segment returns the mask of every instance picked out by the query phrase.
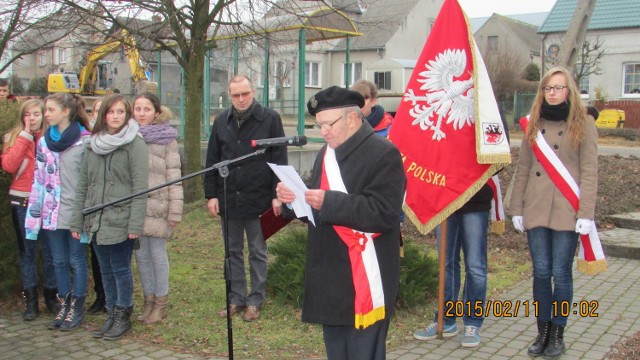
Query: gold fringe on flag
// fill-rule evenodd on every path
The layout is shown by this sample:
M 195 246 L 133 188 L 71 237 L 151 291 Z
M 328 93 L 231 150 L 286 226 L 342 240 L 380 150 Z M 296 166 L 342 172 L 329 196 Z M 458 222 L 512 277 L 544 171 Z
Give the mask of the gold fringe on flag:
M 355 314 L 355 329 L 363 329 L 375 323 L 380 320 L 383 320 L 385 317 L 385 305 L 380 307 L 376 308 L 369 312 L 365 314 Z
M 497 221 L 493 221 L 490 223 L 489 232 L 492 233 L 499 235 L 503 235 L 504 234 L 506 225 L 505 226 L 505 221 L 501 220 Z
M 482 188 L 493 174 L 505 166 L 506 164 L 498 163 L 500 164 L 492 164 L 479 179 L 466 190 L 459 197 L 438 213 L 427 221 L 426 223 L 422 224 L 410 207 L 405 204 L 403 208 L 407 216 L 412 222 L 418 231 L 422 234 L 426 234 L 450 216 L 454 212 L 465 204 L 476 192 Z
M 582 259 L 577 259 L 577 270 L 585 274 L 590 275 L 596 275 L 603 272 L 607 270 L 607 264 L 606 259 L 602 259 L 593 261 L 589 261 Z

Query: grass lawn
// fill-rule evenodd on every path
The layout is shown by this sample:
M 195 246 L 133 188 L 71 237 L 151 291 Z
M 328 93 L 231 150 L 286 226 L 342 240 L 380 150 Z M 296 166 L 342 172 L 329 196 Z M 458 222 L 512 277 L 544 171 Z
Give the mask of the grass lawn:
M 210 356 L 228 356 L 227 327 L 226 320 L 218 317 L 217 312 L 225 307 L 225 282 L 223 276 L 223 265 L 224 251 L 219 219 L 212 219 L 205 207 L 192 205 L 185 211 L 185 215 L 168 247 L 171 266 L 170 283 L 171 288 L 169 317 L 161 324 L 145 325 L 135 322 L 132 336 L 139 340 L 184 352 L 192 352 Z M 240 358 L 291 359 L 325 357 L 321 327 L 300 322 L 300 309 L 280 303 L 268 294 L 260 320 L 253 323 L 244 322 L 239 315 L 233 318 L 233 332 L 234 355 Z M 528 276 L 530 272 L 528 258 L 517 251 L 490 244 L 489 259 L 490 268 L 489 283 L 489 297 L 498 296 L 506 288 Z M 399 309 L 392 323 L 388 339 L 388 348 L 393 348 L 412 340 L 413 332 L 431 321 L 437 302 L 437 293 L 425 300 L 424 305 L 410 309 Z M 135 270 L 135 315 L 140 312 L 142 305 L 142 294 Z M 433 238 L 428 235 L 413 240 L 421 241 L 432 256 L 436 256 Z M 87 316 L 87 320 L 97 327 L 102 321 L 102 317 Z M 300 222 L 293 222 L 269 241 L 274 241 L 285 232 Z

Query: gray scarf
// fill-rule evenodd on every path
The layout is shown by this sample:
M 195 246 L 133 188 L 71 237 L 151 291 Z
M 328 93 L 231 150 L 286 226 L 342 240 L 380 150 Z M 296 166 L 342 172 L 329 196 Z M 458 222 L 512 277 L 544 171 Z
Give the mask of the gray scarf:
M 105 155 L 112 152 L 121 146 L 132 142 L 138 134 L 139 126 L 137 122 L 131 119 L 126 126 L 119 132 L 115 134 L 109 134 L 105 131 L 95 134 L 91 138 L 91 147 L 94 152 L 99 155 Z

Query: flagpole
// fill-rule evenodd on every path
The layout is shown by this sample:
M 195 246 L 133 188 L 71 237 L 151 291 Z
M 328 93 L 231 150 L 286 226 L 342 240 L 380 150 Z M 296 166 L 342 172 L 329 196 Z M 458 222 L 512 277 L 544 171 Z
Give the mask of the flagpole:
M 445 271 L 446 257 L 447 235 L 447 219 L 444 219 L 440 225 L 441 227 L 439 245 L 440 243 L 439 256 L 439 287 L 438 298 L 437 333 L 438 339 L 442 339 L 443 337 L 444 304 Z

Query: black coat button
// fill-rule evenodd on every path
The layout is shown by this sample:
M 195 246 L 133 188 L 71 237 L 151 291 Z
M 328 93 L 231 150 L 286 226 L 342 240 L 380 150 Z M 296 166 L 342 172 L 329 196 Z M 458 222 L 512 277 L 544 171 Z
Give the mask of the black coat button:
M 536 172 L 536 176 L 540 176 L 541 175 L 540 172 Z
M 544 129 L 542 129 L 541 132 L 543 134 L 545 134 L 546 130 Z
M 555 150 L 559 149 L 559 147 L 556 143 L 556 145 L 554 145 L 554 149 L 557 149 Z
M 564 132 L 565 131 L 559 131 L 558 134 L 560 136 L 562 136 Z

